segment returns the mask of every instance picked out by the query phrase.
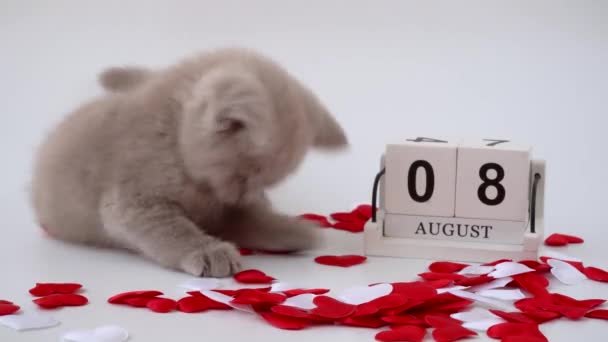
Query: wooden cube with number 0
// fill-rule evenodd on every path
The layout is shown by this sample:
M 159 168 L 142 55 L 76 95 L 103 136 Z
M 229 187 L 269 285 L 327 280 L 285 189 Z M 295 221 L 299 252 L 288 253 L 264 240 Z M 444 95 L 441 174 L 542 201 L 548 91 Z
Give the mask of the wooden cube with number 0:
M 455 217 L 516 221 L 526 221 L 528 216 L 529 200 L 530 158 L 531 150 L 530 146 L 516 144 L 506 140 L 490 139 L 481 139 L 477 140 L 463 141 L 458 148 L 458 154 Z
M 446 139 L 417 137 L 419 138 L 406 139 L 398 144 L 388 144 L 385 155 L 386 173 L 385 203 L 387 212 L 397 214 L 452 217 L 455 210 L 456 161 L 458 141 L 453 141 Z

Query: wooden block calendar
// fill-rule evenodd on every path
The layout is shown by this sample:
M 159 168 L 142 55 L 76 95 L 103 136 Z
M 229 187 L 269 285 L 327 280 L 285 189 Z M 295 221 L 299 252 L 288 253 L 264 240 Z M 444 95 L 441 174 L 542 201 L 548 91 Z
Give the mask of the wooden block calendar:
M 388 144 L 381 160 L 381 167 L 374 183 L 372 203 L 378 210 L 365 227 L 365 250 L 368 255 L 456 260 L 474 262 L 491 261 L 502 258 L 524 259 L 529 258 L 536 259 L 539 246 L 543 238 L 544 187 L 545 167 L 544 161 L 532 158 L 532 150 L 530 146 L 502 139 L 457 139 L 414 137 L 394 144 Z

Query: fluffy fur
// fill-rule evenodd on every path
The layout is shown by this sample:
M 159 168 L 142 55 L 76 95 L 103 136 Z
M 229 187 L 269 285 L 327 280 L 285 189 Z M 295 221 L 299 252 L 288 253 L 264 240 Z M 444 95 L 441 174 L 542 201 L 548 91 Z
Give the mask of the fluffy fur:
M 235 246 L 269 250 L 297 250 L 311 248 L 315 242 L 314 228 L 308 223 L 274 212 L 268 202 L 264 190 L 284 179 L 298 167 L 310 147 L 335 148 L 347 145 L 343 130 L 310 90 L 304 86 L 273 61 L 252 51 L 237 49 L 224 49 L 194 56 L 164 69 L 152 70 L 138 66 L 107 69 L 100 76 L 100 83 L 109 91 L 70 114 L 44 141 L 37 154 L 32 183 L 32 202 L 37 218 L 52 237 L 72 242 L 130 249 L 166 267 L 177 269 L 199 276 L 226 276 L 240 270 L 239 254 Z

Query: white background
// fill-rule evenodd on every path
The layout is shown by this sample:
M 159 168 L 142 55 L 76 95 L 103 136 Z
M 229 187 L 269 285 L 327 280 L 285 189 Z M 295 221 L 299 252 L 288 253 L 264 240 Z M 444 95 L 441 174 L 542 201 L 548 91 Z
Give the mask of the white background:
M 210 48 L 232 46 L 253 47 L 271 56 L 314 89 L 347 130 L 352 148 L 341 154 L 311 154 L 296 175 L 272 193 L 277 206 L 293 214 L 308 211 L 325 213 L 349 208 L 356 201 L 369 201 L 372 181 L 385 143 L 413 135 L 506 138 L 533 145 L 535 157 L 547 159 L 547 230 L 576 233 L 588 239 L 578 251 L 606 268 L 606 195 L 608 191 L 606 141 L 608 78 L 608 1 L 299 1 L 115 1 L 52 1 L 0 0 L 0 93 L 1 115 L 0 154 L 3 160 L 0 181 L 1 230 L 4 249 L 0 248 L 0 266 L 12 272 L 1 276 L 0 295 L 21 293 L 37 277 L 36 270 L 50 270 L 44 275 L 54 277 L 51 265 L 61 262 L 75 263 L 76 247 L 41 242 L 26 200 L 33 151 L 46 132 L 68 111 L 99 91 L 95 74 L 107 65 L 138 63 L 152 66 L 169 64 L 186 55 Z M 121 260 L 147 269 L 150 274 L 161 271 L 147 264 L 125 256 Z M 0 329 L 0 337 L 25 338 Z M 15 266 L 13 261 L 23 257 L 22 266 Z M 368 275 L 381 272 L 368 267 Z M 595 291 L 606 296 L 605 287 Z M 339 237 L 336 244 L 347 244 Z

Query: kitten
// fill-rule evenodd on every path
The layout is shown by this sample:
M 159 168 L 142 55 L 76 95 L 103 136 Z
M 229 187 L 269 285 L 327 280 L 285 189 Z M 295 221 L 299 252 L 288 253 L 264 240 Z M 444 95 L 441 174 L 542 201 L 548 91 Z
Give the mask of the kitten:
M 299 250 L 312 248 L 316 241 L 313 224 L 274 212 L 265 194 L 265 189 L 283 180 L 297 168 L 309 148 L 338 148 L 348 145 L 342 129 L 313 93 L 269 58 L 245 49 L 222 49 L 193 56 L 164 69 L 152 70 L 136 66 L 106 69 L 100 76 L 100 82 L 108 91 L 70 114 L 41 145 L 35 161 L 31 199 L 38 220 L 52 237 L 66 241 L 132 250 L 166 267 L 181 270 L 197 276 L 225 277 L 240 270 L 239 255 L 236 246 L 268 250 Z

